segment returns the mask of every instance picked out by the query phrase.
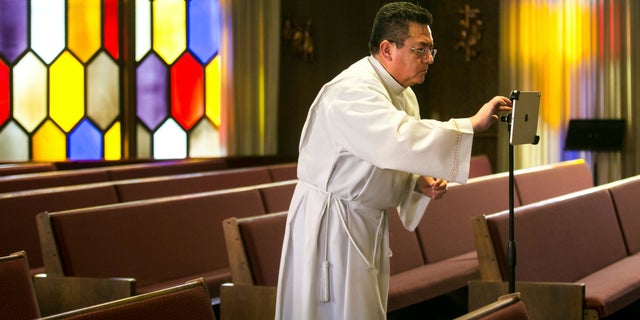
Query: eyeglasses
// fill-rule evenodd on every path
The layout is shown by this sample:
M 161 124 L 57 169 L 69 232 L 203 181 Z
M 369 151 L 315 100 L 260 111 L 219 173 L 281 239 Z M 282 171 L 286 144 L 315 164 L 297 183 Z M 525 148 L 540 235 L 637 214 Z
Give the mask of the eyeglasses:
M 427 58 L 427 57 L 429 53 L 434 60 L 435 58 L 437 53 L 437 49 L 433 48 L 424 47 L 422 48 L 415 48 L 396 41 L 390 40 L 388 41 L 392 42 L 397 44 L 395 45 L 401 46 L 405 46 L 407 47 L 413 52 L 422 58 Z

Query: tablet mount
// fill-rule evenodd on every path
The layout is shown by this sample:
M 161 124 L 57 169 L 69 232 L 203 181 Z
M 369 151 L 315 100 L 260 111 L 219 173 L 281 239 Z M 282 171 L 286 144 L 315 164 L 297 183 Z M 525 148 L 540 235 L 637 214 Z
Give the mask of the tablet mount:
M 515 188 L 514 179 L 514 145 L 509 142 L 509 237 L 507 245 L 507 256 L 506 256 L 509 273 L 508 286 L 509 293 L 515 293 L 515 277 L 516 255 L 516 250 L 514 236 L 514 192 Z M 507 126 L 509 141 L 511 141 L 510 136 L 518 128 L 514 127 L 512 132 L 512 112 L 507 115 L 501 117 L 501 122 L 506 122 Z M 510 101 L 518 100 L 521 92 L 517 90 L 512 90 L 510 97 Z M 530 144 L 536 145 L 540 142 L 540 138 L 537 134 L 534 139 Z

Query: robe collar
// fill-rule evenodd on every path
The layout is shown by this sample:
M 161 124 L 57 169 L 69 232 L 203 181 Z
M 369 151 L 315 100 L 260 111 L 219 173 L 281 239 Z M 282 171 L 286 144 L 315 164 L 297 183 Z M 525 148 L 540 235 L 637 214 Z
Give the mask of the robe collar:
M 382 81 L 389 92 L 396 96 L 401 95 L 403 91 L 407 89 L 394 79 L 391 75 L 373 55 L 368 57 L 369 61 L 378 75 L 381 77 Z
M 393 105 L 399 110 L 406 111 L 405 101 L 403 92 L 409 88 L 403 86 L 392 77 L 392 76 L 372 54 L 368 59 L 374 70 L 377 73 L 390 96 Z

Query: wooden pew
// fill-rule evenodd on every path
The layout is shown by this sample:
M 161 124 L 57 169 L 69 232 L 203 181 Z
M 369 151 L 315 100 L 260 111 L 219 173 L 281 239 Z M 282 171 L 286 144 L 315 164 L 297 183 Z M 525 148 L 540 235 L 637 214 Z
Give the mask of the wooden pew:
M 24 163 L 14 163 L 0 164 L 0 176 L 6 176 L 22 174 L 30 173 L 45 172 L 55 171 L 56 170 L 55 166 L 51 163 L 42 163 L 26 162 Z
M 29 264 L 34 274 L 43 271 L 43 263 L 35 218 L 38 213 L 45 211 L 60 211 L 70 209 L 117 203 L 118 199 L 115 190 L 111 185 L 103 183 L 96 184 L 49 188 L 0 194 L 0 255 L 6 255 L 10 253 L 25 250 L 29 255 Z
M 204 172 L 164 176 L 140 179 L 117 181 L 114 184 L 120 202 L 124 202 L 147 199 L 212 191 L 247 186 L 262 184 L 271 182 L 271 178 L 267 167 L 250 167 L 252 168 L 232 169 L 228 169 L 209 172 Z
M 590 188 L 594 186 L 593 177 L 587 164 L 584 160 L 578 159 L 525 169 L 517 170 L 514 174 L 517 195 L 521 204 L 529 204 L 561 195 Z
M 69 185 L 73 185 L 109 181 L 109 177 L 106 171 L 99 169 L 80 169 L 71 171 L 57 171 L 33 173 L 0 177 L 0 193 L 4 193 L 62 186 Z
M 235 319 L 248 316 L 247 312 L 251 312 L 250 319 L 273 319 L 275 312 L 275 295 L 278 278 L 278 272 L 287 216 L 287 212 L 282 212 L 259 216 L 241 218 L 233 217 L 223 220 L 223 226 L 232 279 L 232 284 L 225 285 L 221 294 L 221 319 Z M 237 297 L 246 297 L 244 300 Z
M 40 274 L 35 277 L 31 276 L 26 251 L 20 251 L 0 258 L 0 318 L 16 320 L 25 319 L 33 319 L 45 315 L 61 312 L 131 296 L 134 290 L 135 283 L 133 279 L 120 278 L 114 279 L 102 279 L 48 276 Z
M 138 293 L 148 292 L 183 282 L 188 278 L 204 277 L 212 296 L 218 296 L 220 284 L 231 281 L 221 221 L 232 216 L 249 216 L 265 214 L 259 191 L 255 189 L 227 190 L 172 197 L 129 202 L 118 204 L 39 214 L 37 223 L 43 252 L 45 272 L 53 275 L 87 277 L 128 277 L 136 279 Z
M 495 174 L 471 179 L 465 184 L 457 184 L 449 186 L 446 196 L 439 200 L 431 201 L 415 232 L 409 232 L 404 229 L 395 211 L 391 210 L 389 219 L 390 245 L 393 254 L 391 258 L 391 275 L 389 287 L 388 310 L 392 312 L 454 291 L 466 287 L 468 282 L 479 278 L 478 263 L 476 258 L 475 245 L 472 231 L 471 218 L 480 214 L 502 210 L 508 207 L 508 174 Z
M 517 251 L 517 266 L 515 275 L 517 281 L 549 283 L 558 282 L 562 283 L 585 284 L 583 295 L 569 299 L 575 301 L 584 301 L 584 317 L 594 319 L 607 317 L 627 306 L 640 298 L 640 283 L 636 272 L 640 269 L 640 256 L 628 254 L 616 210 L 609 191 L 606 187 L 594 187 L 589 189 L 516 208 L 514 213 L 515 239 Z M 473 220 L 482 280 L 495 283 L 508 280 L 508 268 L 505 260 L 508 231 L 508 210 L 493 214 L 478 216 Z M 547 317 L 570 306 L 567 301 L 557 300 L 558 305 L 544 311 Z M 575 317 L 581 320 L 582 314 Z
M 478 308 L 462 316 L 458 317 L 455 320 L 526 320 L 530 319 L 528 312 L 519 292 L 515 292 L 513 293 L 501 296 L 496 301 Z
M 0 256 L 0 318 L 6 319 L 23 320 L 28 320 L 36 318 L 40 316 L 36 295 L 31 281 L 31 277 L 29 271 L 28 261 L 23 251 L 7 255 Z
M 610 191 L 620 223 L 628 253 L 630 255 L 640 253 L 640 179 L 640 175 L 603 185 Z
M 297 184 L 297 180 L 288 180 L 284 181 L 279 181 L 261 185 L 254 186 L 259 190 L 265 208 L 265 212 L 270 213 L 285 211 L 289 209 L 290 202 Z
M 270 165 L 266 166 L 269 171 L 271 177 L 271 181 L 277 182 L 276 181 L 297 180 L 297 162 L 289 162 L 287 163 Z
M 171 160 L 138 164 L 121 165 L 104 167 L 104 170 L 107 171 L 110 180 L 115 181 L 120 180 L 133 179 L 191 173 L 212 171 L 226 169 L 226 167 L 223 160 L 216 158 L 211 159 L 187 159 Z
M 87 307 L 45 317 L 39 319 L 48 320 L 66 319 L 87 320 L 113 319 L 124 320 L 169 320 L 178 319 L 201 320 L 216 320 L 210 301 L 210 297 L 203 279 L 197 279 L 186 283 L 151 292 Z
M 473 178 L 493 174 L 493 169 L 489 157 L 485 153 L 481 155 L 476 155 L 471 157 L 470 162 L 469 174 L 469 178 Z

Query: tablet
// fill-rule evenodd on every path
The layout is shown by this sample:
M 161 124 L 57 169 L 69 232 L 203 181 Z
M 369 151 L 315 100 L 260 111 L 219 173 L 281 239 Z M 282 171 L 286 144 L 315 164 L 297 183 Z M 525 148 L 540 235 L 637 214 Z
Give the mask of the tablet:
M 537 136 L 537 129 L 539 109 L 540 99 L 541 93 L 538 91 L 519 91 L 513 90 L 511 98 L 513 102 L 512 109 L 512 114 L 510 138 L 511 145 L 530 144 L 537 144 L 539 140 L 539 136 Z

